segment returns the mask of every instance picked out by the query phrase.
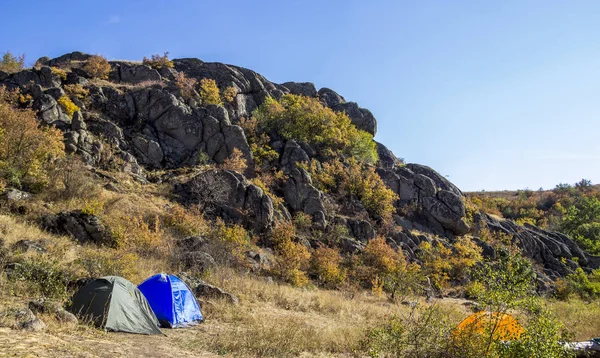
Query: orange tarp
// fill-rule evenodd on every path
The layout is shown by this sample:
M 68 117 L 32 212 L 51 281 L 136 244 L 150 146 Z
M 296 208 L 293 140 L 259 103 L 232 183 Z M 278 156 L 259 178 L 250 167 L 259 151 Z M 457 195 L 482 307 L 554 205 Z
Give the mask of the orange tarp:
M 485 334 L 489 334 L 493 331 L 493 338 L 496 339 L 509 341 L 512 340 L 518 340 L 525 331 L 524 329 L 512 315 L 495 312 L 481 311 L 471 315 L 462 321 L 454 330 L 454 335 Z

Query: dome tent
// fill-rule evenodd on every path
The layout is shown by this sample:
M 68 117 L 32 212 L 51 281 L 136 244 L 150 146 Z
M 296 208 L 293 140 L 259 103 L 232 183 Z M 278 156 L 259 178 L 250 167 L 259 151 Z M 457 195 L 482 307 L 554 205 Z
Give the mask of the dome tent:
M 163 334 L 158 327 L 158 321 L 146 299 L 133 283 L 123 278 L 115 276 L 108 276 L 92 280 L 77 291 L 71 300 L 68 310 L 81 318 L 107 330 L 143 334 Z
M 137 287 L 144 294 L 157 317 L 162 327 L 173 328 L 178 328 L 193 325 L 203 321 L 203 317 L 198 303 L 194 295 L 186 284 L 176 276 L 162 273 L 150 277 Z

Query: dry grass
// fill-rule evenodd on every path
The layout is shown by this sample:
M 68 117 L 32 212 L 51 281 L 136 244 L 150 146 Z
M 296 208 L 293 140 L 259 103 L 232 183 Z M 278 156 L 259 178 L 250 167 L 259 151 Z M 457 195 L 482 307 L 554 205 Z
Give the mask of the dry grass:
M 549 306 L 556 316 L 559 321 L 563 323 L 568 331 L 573 335 L 573 339 L 577 341 L 585 341 L 600 336 L 600 301 L 595 301 L 588 303 L 576 299 L 568 301 L 559 301 L 553 300 L 549 301 Z

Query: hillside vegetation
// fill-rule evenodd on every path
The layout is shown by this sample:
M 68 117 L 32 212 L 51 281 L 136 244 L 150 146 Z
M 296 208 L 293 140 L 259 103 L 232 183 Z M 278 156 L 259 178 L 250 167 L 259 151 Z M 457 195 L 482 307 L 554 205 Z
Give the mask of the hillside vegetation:
M 590 209 L 588 201 L 599 200 L 595 191 L 582 190 L 561 215 L 559 225 L 576 240 L 550 232 L 550 224 L 535 222 L 539 227 L 521 225 L 525 216 L 500 218 L 501 208 L 479 194 L 467 197 L 455 186 L 428 166 L 406 164 L 373 138 L 378 126 L 372 113 L 327 88 L 318 90 L 310 83 L 275 84 L 249 69 L 191 59 L 168 59 L 168 54 L 154 55 L 139 62 L 115 61 L 76 52 L 53 59 L 41 58 L 28 70 L 13 55 L 5 56 L 0 71 L 0 327 L 8 338 L 0 338 L 0 347 L 20 355 L 24 351 L 19 338 L 57 343 L 51 347 L 34 347 L 39 355 L 163 355 L 170 345 L 177 348 L 177 355 L 286 356 L 299 355 L 453 357 L 559 357 L 571 355 L 558 344 L 571 336 L 588 340 L 589 328 L 578 326 L 577 317 L 592 319 L 599 310 L 575 297 L 594 299 L 600 259 L 587 252 L 588 222 L 574 222 Z M 202 302 L 207 323 L 189 330 L 174 331 L 151 345 L 149 339 L 98 332 L 91 326 L 66 320 L 60 310 L 26 313 L 29 301 L 42 299 L 63 306 L 85 279 L 107 275 L 119 275 L 137 284 L 156 272 L 172 272 L 184 278 Z M 507 346 L 495 332 L 497 322 L 490 321 L 485 333 L 458 333 L 453 329 L 473 309 L 515 314 L 526 331 Z M 23 318 L 33 316 L 47 323 L 46 329 L 33 330 Z M 216 296 L 197 289 L 205 282 L 224 288 Z M 103 352 L 112 340 L 123 345 L 110 353 Z

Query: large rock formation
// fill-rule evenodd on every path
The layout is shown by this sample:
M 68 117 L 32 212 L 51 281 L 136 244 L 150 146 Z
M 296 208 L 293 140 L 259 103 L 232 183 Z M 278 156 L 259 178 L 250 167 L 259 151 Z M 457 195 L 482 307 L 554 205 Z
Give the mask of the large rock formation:
M 38 61 L 40 67 L 11 74 L 0 71 L 0 84 L 10 89 L 19 88 L 23 94 L 32 96 L 28 103 L 38 114 L 41 124 L 58 127 L 64 134 L 67 153 L 77 153 L 89 166 L 103 166 L 108 159 L 141 183 L 146 183 L 145 172 L 149 170 L 185 168 L 207 163 L 222 164 L 237 148 L 250 167 L 245 175 L 253 175 L 254 158 L 245 134 L 239 124 L 269 97 L 277 98 L 287 93 L 317 98 L 326 106 L 336 111 L 344 111 L 358 128 L 375 135 L 377 128 L 376 120 L 371 112 L 328 88 L 317 89 L 309 82 L 275 84 L 256 72 L 240 67 L 219 63 L 210 63 L 195 59 L 175 59 L 173 68 L 156 69 L 144 64 L 112 60 L 109 81 L 95 81 L 81 66 L 90 56 L 76 51 L 54 59 L 43 58 Z M 270 146 L 279 153 L 279 159 L 271 162 L 275 169 L 283 171 L 287 178 L 277 190 L 286 202 L 274 208 L 272 199 L 242 174 L 227 170 L 204 170 L 180 182 L 173 190 L 184 203 L 199 205 L 207 214 L 245 225 L 256 232 L 268 231 L 275 220 L 290 220 L 290 213 L 304 212 L 312 216 L 315 228 L 325 231 L 336 225 L 346 226 L 349 238 L 343 237 L 339 243 L 345 254 L 361 251 L 368 242 L 379 234 L 377 225 L 369 219 L 364 206 L 354 198 L 336 203 L 332 196 L 319 191 L 313 184 L 311 176 L 297 164 L 323 155 L 305 143 L 282 139 L 275 135 Z M 381 143 L 376 143 L 378 155 L 377 172 L 389 188 L 399 195 L 395 217 L 396 228 L 387 232 L 387 242 L 415 259 L 419 244 L 436 234 L 448 242 L 458 235 L 473 233 L 468 223 L 463 193 L 452 183 L 429 167 L 417 164 L 405 164 Z M 542 266 L 546 275 L 552 278 L 566 275 L 579 266 L 589 269 L 600 267 L 599 258 L 588 255 L 566 236 L 481 215 L 479 225 L 511 236 L 526 254 Z M 103 243 L 106 238 L 101 224 L 95 218 L 76 212 L 48 216 L 43 223 L 49 230 L 71 235 L 81 242 Z M 201 104 L 199 100 L 182 97 L 174 82 L 179 71 L 198 82 L 206 78 L 215 80 L 219 88 L 233 87 L 236 92 L 235 99 L 221 106 Z M 71 118 L 57 101 L 66 94 L 80 109 Z M 70 94 L 68 85 L 79 85 L 90 94 L 84 98 Z M 65 78 L 50 66 L 70 68 Z M 202 251 L 190 256 L 191 262 L 201 257 Z

